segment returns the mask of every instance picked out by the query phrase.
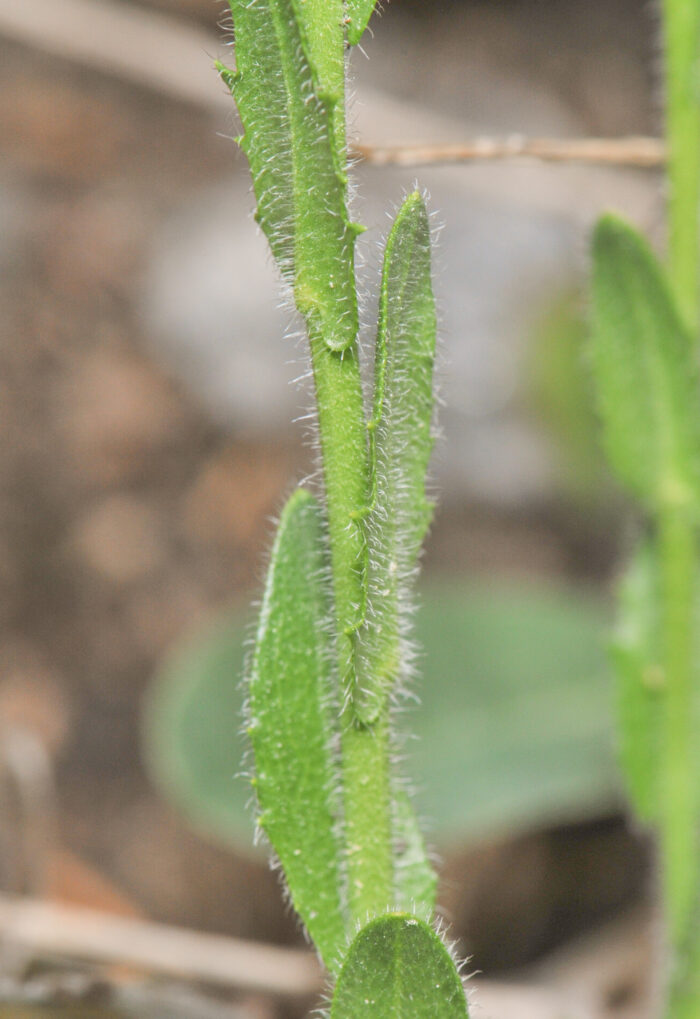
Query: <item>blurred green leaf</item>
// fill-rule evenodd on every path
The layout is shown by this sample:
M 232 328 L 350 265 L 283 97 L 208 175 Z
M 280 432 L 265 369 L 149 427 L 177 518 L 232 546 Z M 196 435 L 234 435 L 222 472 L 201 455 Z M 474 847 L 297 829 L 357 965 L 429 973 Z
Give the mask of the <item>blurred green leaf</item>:
M 234 845 L 242 852 L 250 851 L 253 830 L 250 781 L 241 775 L 248 740 L 242 731 L 244 697 L 242 683 L 246 629 L 243 613 L 225 614 L 208 628 L 187 638 L 163 664 L 145 699 L 143 714 L 143 744 L 146 766 L 164 795 L 183 811 L 194 826 L 204 834 Z
M 616 697 L 619 722 L 618 732 L 620 761 L 632 804 L 642 820 L 649 822 L 657 819 L 659 806 L 660 727 L 660 702 L 663 695 L 664 673 L 661 654 L 660 619 L 660 600 L 658 568 L 653 549 L 649 544 L 642 544 L 619 587 L 619 618 L 611 649 L 616 673 Z
M 396 896 L 395 906 L 399 909 L 404 910 L 420 917 L 428 922 L 432 920 L 436 902 L 437 882 L 437 874 L 430 862 L 424 838 L 419 826 L 411 800 L 404 789 L 398 788 L 394 790 L 393 809 L 393 830 L 395 850 Z
M 595 379 L 604 429 L 604 439 L 609 459 L 621 480 L 645 503 L 652 506 L 696 503 L 698 496 L 700 433 L 700 411 L 698 407 L 698 376 L 693 344 L 677 309 L 666 275 L 646 241 L 629 225 L 610 214 L 600 219 L 593 239 L 593 317 L 592 352 Z
M 570 591 L 456 584 L 426 587 L 416 622 L 417 637 L 425 652 L 420 657 L 420 704 L 407 711 L 406 723 L 418 737 L 407 745 L 407 770 L 417 785 L 417 807 L 440 846 L 591 816 L 620 802 L 613 738 L 610 682 L 603 642 L 606 616 L 600 604 Z M 158 785 L 202 830 L 249 853 L 252 827 L 247 782 L 234 777 L 240 770 L 246 741 L 240 734 L 243 627 L 240 616 L 232 612 L 206 633 L 193 638 L 165 664 L 150 694 L 145 727 L 147 757 Z
M 332 617 L 321 516 L 313 497 L 301 488 L 290 497 L 282 513 L 271 558 L 248 683 L 247 728 L 253 747 L 255 768 L 253 781 L 259 809 L 257 823 L 265 832 L 282 864 L 294 906 L 310 933 L 327 967 L 332 971 L 344 952 L 346 941 L 344 912 L 341 899 L 342 873 L 338 828 L 337 780 L 332 749 L 334 735 L 332 706 L 333 647 L 329 624 Z
M 409 743 L 407 769 L 419 785 L 418 808 L 435 831 L 441 845 L 586 817 L 616 802 L 619 784 L 613 750 L 610 680 L 603 641 L 605 628 L 603 606 L 570 591 L 496 586 L 477 588 L 456 585 L 427 589 L 417 619 L 417 637 L 426 654 L 419 688 L 422 706 L 409 713 L 408 721 L 419 738 Z
M 454 962 L 437 934 L 424 922 L 408 914 L 394 913 L 379 917 L 369 922 L 358 934 L 350 947 L 334 992 L 329 1019 L 451 1019 L 465 1019 L 468 1015 L 465 992 Z
M 582 295 L 575 291 L 559 295 L 548 307 L 534 330 L 531 355 L 528 366 L 528 381 L 533 411 L 546 430 L 557 457 L 558 473 L 567 492 L 587 513 L 610 501 L 612 479 L 601 447 L 599 435 L 599 420 L 596 414 L 593 382 L 585 354 L 589 341 L 590 328 Z

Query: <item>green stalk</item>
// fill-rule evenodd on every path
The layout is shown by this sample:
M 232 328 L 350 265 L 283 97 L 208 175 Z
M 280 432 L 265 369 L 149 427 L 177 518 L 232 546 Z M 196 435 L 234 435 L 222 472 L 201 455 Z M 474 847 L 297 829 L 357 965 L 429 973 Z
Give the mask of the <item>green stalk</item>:
M 689 948 L 683 961 L 683 968 L 676 973 L 674 983 L 671 989 L 668 1013 L 669 1019 L 696 1019 L 700 1011 L 700 935 L 697 929 L 697 916 L 694 921 L 694 926 L 689 943 Z
M 367 443 L 360 373 L 356 344 L 342 353 L 331 351 L 320 336 L 311 339 L 312 362 L 316 388 L 325 485 L 342 695 L 352 688 L 356 672 L 355 621 L 363 596 L 363 560 L 365 537 L 357 518 L 357 511 L 367 502 Z M 346 704 L 341 714 L 341 760 L 349 910 L 353 923 L 365 922 L 368 916 L 385 911 L 392 901 L 393 877 L 388 709 L 370 726 L 359 725 L 351 705 Z
M 663 726 L 663 769 L 661 833 L 665 901 L 672 974 L 668 1014 L 671 1019 L 689 1019 L 700 1014 L 700 982 L 694 973 L 700 959 L 700 939 L 695 928 L 695 914 L 698 904 L 700 858 L 696 828 L 698 817 L 695 770 L 693 609 L 696 601 L 697 543 L 696 528 L 683 509 L 668 509 L 661 515 L 659 539 L 661 555 L 664 638 L 667 682 Z M 666 77 L 666 130 L 668 157 L 668 256 L 671 282 L 681 313 L 695 337 L 700 326 L 700 246 L 699 227 L 700 193 L 700 0 L 663 0 Z
M 394 867 L 391 822 L 391 798 L 389 753 L 390 745 L 388 717 L 385 713 L 369 726 L 359 723 L 351 707 L 347 707 L 341 716 L 344 795 L 345 810 L 344 815 L 347 855 L 348 903 L 354 926 L 366 923 L 369 918 L 385 912 L 394 906 Z
M 700 310 L 698 300 L 698 285 L 700 278 L 700 246 L 698 236 L 698 212 L 700 204 L 700 4 L 697 0 L 663 0 L 666 79 L 666 131 L 668 155 L 668 173 L 669 263 L 671 279 L 680 307 L 688 325 L 695 331 L 700 323 Z
M 661 555 L 664 649 L 666 680 L 666 692 L 662 725 L 664 754 L 662 788 L 661 839 L 664 864 L 664 888 L 670 946 L 677 962 L 686 947 L 696 902 L 698 882 L 698 845 L 696 833 L 697 806 L 695 764 L 693 636 L 697 542 L 694 528 L 685 509 L 669 509 L 661 517 L 659 538 Z

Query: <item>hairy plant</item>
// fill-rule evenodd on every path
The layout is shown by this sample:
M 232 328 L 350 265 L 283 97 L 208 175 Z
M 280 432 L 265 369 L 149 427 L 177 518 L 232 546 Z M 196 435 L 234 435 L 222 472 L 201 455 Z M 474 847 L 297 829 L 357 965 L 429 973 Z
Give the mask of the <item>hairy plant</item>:
M 700 3 L 696 0 L 667 0 L 663 3 L 666 65 L 668 172 L 668 266 L 662 266 L 645 241 L 633 228 L 612 215 L 601 218 L 594 234 L 592 293 L 593 329 L 591 352 L 609 463 L 644 512 L 648 530 L 620 587 L 620 619 L 613 652 L 617 675 L 620 755 L 632 804 L 638 814 L 658 835 L 667 936 L 666 1015 L 671 1019 L 689 1019 L 700 1015 L 700 632 L 700 580 L 698 537 L 700 522 L 700 393 L 698 371 L 700 310 L 698 213 L 700 206 Z
M 387 238 L 382 272 L 370 413 L 365 413 L 359 355 L 355 241 L 362 229 L 349 217 L 345 113 L 346 50 L 361 39 L 374 7 L 374 0 L 229 0 L 235 31 L 236 71 L 219 68 L 238 104 L 257 203 L 257 217 L 307 331 L 315 391 L 322 473 L 320 491 L 295 491 L 280 515 L 248 677 L 248 729 L 253 751 L 258 821 L 281 865 L 293 903 L 334 981 L 331 1019 L 467 1016 L 465 991 L 448 950 L 433 928 L 436 881 L 412 807 L 394 766 L 394 704 L 410 665 L 410 603 L 420 548 L 432 516 L 424 480 L 432 445 L 435 309 L 431 283 L 429 219 L 418 191 L 405 198 Z M 600 220 L 593 239 L 591 358 L 608 459 L 646 518 L 645 536 L 620 587 L 620 621 L 613 650 L 617 676 L 620 755 L 632 804 L 658 835 L 668 944 L 665 1015 L 670 1019 L 695 1019 L 700 1013 L 700 658 L 698 535 L 700 524 L 700 412 L 698 387 L 700 152 L 700 0 L 663 0 L 669 167 L 668 267 L 662 265 L 636 230 L 610 214 Z
M 371 414 L 365 416 L 358 344 L 358 305 L 354 258 L 355 239 L 362 230 L 349 216 L 345 116 L 346 49 L 359 41 L 374 8 L 374 0 L 229 0 L 235 33 L 236 71 L 219 68 L 237 103 L 243 127 L 240 143 L 250 163 L 260 225 L 306 327 L 315 391 L 323 484 L 318 492 L 297 489 L 283 509 L 271 558 L 255 644 L 248 671 L 248 729 L 253 751 L 257 821 L 282 866 L 291 899 L 330 974 L 337 978 L 331 1008 L 332 1019 L 467 1016 L 466 996 L 454 961 L 432 927 L 437 882 L 413 810 L 394 766 L 393 706 L 410 661 L 409 605 L 419 551 L 433 512 L 424 485 L 432 444 L 435 309 L 431 283 L 430 226 L 423 198 L 417 191 L 403 201 L 386 243 L 381 282 Z

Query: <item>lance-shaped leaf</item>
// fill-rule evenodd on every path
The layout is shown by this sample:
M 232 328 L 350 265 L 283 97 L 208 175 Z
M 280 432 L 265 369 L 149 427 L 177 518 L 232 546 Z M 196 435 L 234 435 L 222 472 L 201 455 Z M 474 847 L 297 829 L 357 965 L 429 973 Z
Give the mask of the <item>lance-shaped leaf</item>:
M 332 1019 L 456 1019 L 465 1019 L 468 1015 L 465 992 L 454 962 L 440 939 L 426 923 L 408 914 L 392 913 L 373 919 L 357 935 L 349 950 L 335 988 L 330 1015 Z
M 321 100 L 328 105 L 334 121 L 335 139 L 334 153 L 338 156 L 338 171 L 343 174 L 345 165 L 345 57 L 344 6 L 343 0 L 292 0 L 306 56 L 314 78 L 314 90 Z
M 346 182 L 343 168 L 344 154 L 335 111 L 342 108 L 343 94 L 338 95 L 337 49 L 342 43 L 342 24 L 335 25 L 336 0 L 329 0 L 330 20 L 307 1 L 301 18 L 302 0 L 229 0 L 235 31 L 237 72 L 220 69 L 236 100 L 244 129 L 241 145 L 249 160 L 257 202 L 257 216 L 285 279 L 293 286 L 295 301 L 313 336 L 320 336 L 331 349 L 341 351 L 353 344 L 357 331 L 357 309 L 353 262 L 354 240 L 359 228 L 349 222 L 346 203 Z
M 620 479 L 647 504 L 655 507 L 697 501 L 700 449 L 700 418 L 696 361 L 691 339 L 681 320 L 665 274 L 645 240 L 621 220 L 608 214 L 597 223 L 593 244 L 593 363 L 608 456 Z
M 620 586 L 619 597 L 619 621 L 611 648 L 616 675 L 619 746 L 619 758 L 632 804 L 643 822 L 651 822 L 657 818 L 659 805 L 660 732 L 664 679 L 660 650 L 660 599 L 656 557 L 652 546 L 645 544 L 639 550 Z
M 362 721 L 370 722 L 377 716 L 401 670 L 407 625 L 405 600 L 420 548 L 432 516 L 433 507 L 426 495 L 426 472 L 432 448 L 433 379 L 436 333 L 436 320 L 431 278 L 431 241 L 428 215 L 421 195 L 415 192 L 406 199 L 397 216 L 387 242 L 383 267 L 375 361 L 373 416 L 368 423 L 370 441 L 371 501 L 366 513 L 367 547 L 366 574 L 367 602 L 363 624 L 359 629 L 360 665 L 354 697 L 355 710 Z
M 395 853 L 395 868 L 396 904 L 397 908 L 415 915 L 428 922 L 432 919 L 435 907 L 437 887 L 437 875 L 429 860 L 424 839 L 417 820 L 413 806 L 405 790 L 400 788 L 395 788 L 393 802 L 393 826 Z
M 376 5 L 377 0 L 346 0 L 347 37 L 350 45 L 354 45 L 358 44 L 368 24 Z
M 344 7 L 343 0 L 292 0 L 292 5 L 302 40 L 306 57 L 314 78 L 316 94 L 323 100 L 335 105 L 344 103 L 345 72 L 343 23 L 344 19 Z
M 265 831 L 283 867 L 293 904 L 309 931 L 327 967 L 333 969 L 345 945 L 345 924 L 341 895 L 342 879 L 337 824 L 331 695 L 333 649 L 328 627 L 333 615 L 327 588 L 325 554 L 320 511 L 311 495 L 300 489 L 293 494 L 282 513 L 268 574 L 249 679 L 248 704 L 248 729 L 254 752 L 255 775 L 253 779 L 259 811 L 258 824 Z

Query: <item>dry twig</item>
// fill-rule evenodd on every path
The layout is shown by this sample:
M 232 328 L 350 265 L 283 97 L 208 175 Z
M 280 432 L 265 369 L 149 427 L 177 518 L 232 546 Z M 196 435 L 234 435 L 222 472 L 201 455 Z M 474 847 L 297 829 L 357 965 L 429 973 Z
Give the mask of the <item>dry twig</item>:
M 276 947 L 40 901 L 0 896 L 0 945 L 22 952 L 33 959 L 57 958 L 106 966 L 126 965 L 149 975 L 212 985 L 228 991 L 259 993 L 280 998 L 299 999 L 316 997 L 322 989 L 322 974 L 316 959 L 310 952 Z M 586 1012 L 564 1009 L 560 997 L 544 988 L 476 980 L 469 983 L 482 1016 L 497 1015 L 501 1019 L 593 1019 Z
M 91 0 L 31 0 L 0 0 L 0 34 L 58 57 L 70 60 L 176 99 L 231 114 L 231 98 L 213 73 L 214 56 L 222 52 L 222 40 L 177 18 L 105 0 L 98 4 Z M 396 165 L 404 167 L 492 160 L 510 160 L 523 157 L 540 161 L 597 164 L 639 167 L 660 167 L 666 159 L 662 140 L 638 136 L 619 139 L 531 139 L 515 136 L 503 139 L 483 137 L 455 144 L 403 145 L 388 146 L 364 144 L 357 146 L 355 154 L 376 166 Z
M 124 964 L 143 972 L 180 980 L 198 981 L 249 992 L 261 992 L 280 997 L 303 997 L 317 993 L 321 985 L 320 969 L 314 956 L 309 952 L 287 949 L 107 914 L 40 901 L 0 896 L 0 940 L 35 957 L 58 957 L 100 964 Z
M 585 138 L 553 139 L 513 136 L 503 139 L 481 137 L 458 144 L 400 145 L 395 146 L 361 145 L 357 146 L 357 155 L 377 166 L 396 165 L 406 167 L 480 161 L 509 160 L 519 158 L 533 159 L 544 162 L 570 162 L 650 168 L 661 167 L 665 161 L 665 148 L 662 140 L 649 137 L 631 137 L 615 139 Z

